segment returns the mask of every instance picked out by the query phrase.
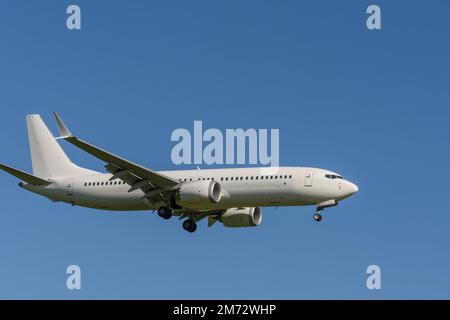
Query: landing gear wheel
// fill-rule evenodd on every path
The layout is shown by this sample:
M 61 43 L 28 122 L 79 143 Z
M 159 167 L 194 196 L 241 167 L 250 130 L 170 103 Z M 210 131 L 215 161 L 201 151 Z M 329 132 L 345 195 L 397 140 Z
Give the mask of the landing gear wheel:
M 158 210 L 158 215 L 164 219 L 170 219 L 172 216 L 172 211 L 167 207 L 160 207 Z
M 322 215 L 318 213 L 316 213 L 315 215 L 314 213 L 313 219 L 318 222 L 320 222 L 322 219 Z
M 190 219 L 188 219 L 184 221 L 182 225 L 185 230 L 191 233 L 195 232 L 197 228 L 197 224 L 192 220 Z

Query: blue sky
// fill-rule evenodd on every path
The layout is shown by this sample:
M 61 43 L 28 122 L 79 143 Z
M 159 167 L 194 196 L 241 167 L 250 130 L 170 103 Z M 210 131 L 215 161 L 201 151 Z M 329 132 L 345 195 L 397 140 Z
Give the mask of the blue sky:
M 177 220 L 164 221 L 151 212 L 113 213 L 52 203 L 17 187 L 17 180 L 3 172 L 0 177 L 0 298 L 47 298 L 222 299 L 399 298 L 450 298 L 449 253 L 450 206 L 447 202 L 450 153 L 448 149 L 450 84 L 449 3 L 444 1 L 197 1 L 76 1 L 82 11 L 82 31 L 68 31 L 65 26 L 67 1 L 42 1 L 35 3 L 16 1 L 0 1 L 0 109 L 1 162 L 32 172 L 24 115 L 39 112 L 56 135 L 51 111 L 58 110 L 72 131 L 97 145 L 156 170 L 190 169 L 194 166 L 175 166 L 171 161 L 171 132 L 178 127 L 192 129 L 194 120 L 202 120 L 205 128 L 280 128 L 280 165 L 321 167 L 337 171 L 358 184 L 359 194 L 328 210 L 322 223 L 312 221 L 314 207 L 264 208 L 263 224 L 257 228 L 231 230 L 218 225 L 209 230 L 203 222 L 195 235 L 184 232 Z M 100 171 L 104 164 L 64 143 L 63 147 L 75 163 Z M 72 263 L 82 267 L 82 291 L 67 291 L 65 268 Z M 369 31 L 365 24 L 367 6 L 374 3 L 382 7 L 382 31 Z M 365 269 L 375 263 L 382 269 L 382 290 L 367 290 Z

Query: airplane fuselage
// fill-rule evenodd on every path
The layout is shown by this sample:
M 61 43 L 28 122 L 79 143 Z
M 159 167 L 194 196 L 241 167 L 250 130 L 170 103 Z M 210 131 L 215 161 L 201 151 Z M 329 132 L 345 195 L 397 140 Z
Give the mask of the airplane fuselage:
M 208 210 L 225 209 L 239 207 L 255 207 L 317 205 L 329 200 L 339 201 L 349 196 L 358 190 L 355 185 L 336 174 L 327 170 L 305 167 L 283 167 L 275 168 L 265 167 L 263 168 L 245 168 L 163 171 L 159 173 L 177 180 L 182 184 L 202 180 L 214 180 L 220 183 L 222 190 L 222 197 L 219 203 L 203 204 L 200 210 Z M 156 210 L 162 204 L 155 202 L 151 202 L 144 197 L 144 193 L 139 189 L 130 191 L 130 186 L 117 179 L 111 180 L 113 174 L 105 173 L 94 173 L 86 175 L 70 177 L 53 178 L 52 183 L 47 186 L 37 186 L 21 182 L 21 186 L 28 190 L 47 197 L 54 201 L 60 201 L 80 206 L 98 209 L 123 211 L 138 210 Z

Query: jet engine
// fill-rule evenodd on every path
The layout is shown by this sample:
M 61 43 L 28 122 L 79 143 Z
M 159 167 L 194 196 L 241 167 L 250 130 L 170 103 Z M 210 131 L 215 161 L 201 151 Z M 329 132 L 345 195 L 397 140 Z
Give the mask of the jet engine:
M 246 207 L 244 208 L 236 208 L 228 209 L 225 213 L 220 216 L 220 220 L 224 226 L 229 227 L 251 227 L 260 225 L 262 218 L 262 210 L 258 207 Z
M 204 205 L 217 203 L 221 200 L 222 194 L 221 184 L 216 181 L 212 180 L 198 180 L 200 181 L 188 182 L 181 185 L 177 192 L 177 204 L 187 208 L 194 208 L 200 205 Z

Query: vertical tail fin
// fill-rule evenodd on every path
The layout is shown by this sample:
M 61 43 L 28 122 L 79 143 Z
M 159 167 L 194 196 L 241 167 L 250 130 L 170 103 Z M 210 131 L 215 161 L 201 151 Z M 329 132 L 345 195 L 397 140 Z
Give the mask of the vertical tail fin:
M 76 175 L 89 174 L 95 173 L 95 172 L 87 169 L 81 168 L 72 163 L 68 157 L 53 136 L 39 115 L 27 115 L 27 123 L 29 142 L 32 160 L 33 174 L 39 177 L 45 178 Z

